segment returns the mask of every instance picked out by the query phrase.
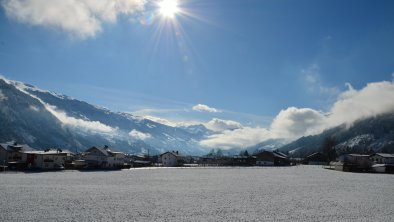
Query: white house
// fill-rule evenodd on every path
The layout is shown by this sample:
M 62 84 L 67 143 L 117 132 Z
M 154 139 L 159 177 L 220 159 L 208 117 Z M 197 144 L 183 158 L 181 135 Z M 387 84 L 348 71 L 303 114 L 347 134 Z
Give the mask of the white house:
M 11 143 L 1 143 L 0 146 L 0 165 L 7 165 L 17 169 L 20 168 L 24 168 L 26 165 L 26 158 L 24 158 L 24 154 L 23 153 L 27 151 L 31 151 L 35 150 L 27 145 L 21 144 L 15 143 L 17 142 L 13 142 Z
M 388 172 L 392 172 L 394 169 L 394 154 L 380 153 L 376 153 L 372 155 L 371 154 L 370 159 L 373 163 L 372 167 L 372 171 L 381 173 Z
M 60 170 L 65 168 L 66 161 L 67 162 L 71 162 L 73 158 L 74 154 L 71 152 L 67 150 L 55 149 L 47 149 L 43 151 L 24 151 L 22 157 L 22 161 L 26 163 L 28 169 L 29 168 L 36 168 L 44 170 Z
M 6 165 L 8 162 L 21 161 L 22 159 L 22 152 L 26 151 L 30 151 L 34 150 L 34 149 L 24 144 L 19 144 L 15 142 L 11 142 L 13 143 L 1 143 L 0 146 L 0 162 L 2 165 L 5 161 Z
M 114 149 L 107 146 L 104 146 L 104 148 L 98 147 L 92 147 L 85 151 L 82 157 L 90 167 L 99 168 L 122 168 L 124 164 L 125 156 L 123 152 L 120 152 Z
M 7 165 L 11 168 L 16 169 L 35 168 L 45 170 L 64 169 L 66 161 L 71 161 L 74 155 L 70 151 L 58 149 L 48 149 L 44 151 L 39 151 L 32 148 L 26 145 L 19 144 L 15 143 L 6 143 L 4 144 L 0 144 L 0 163 Z
M 184 161 L 183 160 L 182 156 L 179 155 L 178 151 L 173 151 L 169 152 L 169 151 L 160 155 L 162 164 L 165 167 L 171 167 L 182 166 Z
M 376 153 L 372 155 L 371 154 L 370 158 L 374 163 L 379 164 L 394 164 L 394 154 L 380 153 Z

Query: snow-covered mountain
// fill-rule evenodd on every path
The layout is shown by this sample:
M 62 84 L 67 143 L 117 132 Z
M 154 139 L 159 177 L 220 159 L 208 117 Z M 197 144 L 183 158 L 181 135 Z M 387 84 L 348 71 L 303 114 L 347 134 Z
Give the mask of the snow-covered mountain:
M 128 153 L 146 153 L 155 154 L 170 150 L 178 150 L 185 154 L 199 155 L 208 153 L 212 148 L 201 147 L 200 142 L 215 133 L 202 125 L 183 126 L 173 127 L 127 113 L 113 112 L 105 108 L 92 105 L 82 101 L 63 95 L 39 89 L 30 85 L 0 77 L 0 142 L 15 141 L 28 144 L 32 147 L 40 149 L 58 147 L 69 149 L 73 151 L 81 151 L 95 145 L 110 145 Z M 288 152 L 296 156 L 303 156 L 317 151 L 321 151 L 323 142 L 326 138 L 333 137 L 337 143 L 336 148 L 338 152 L 365 152 L 375 151 L 394 152 L 394 112 L 366 119 L 357 121 L 351 126 L 342 125 L 325 131 L 318 135 L 303 137 L 287 145 L 285 140 L 279 139 L 271 139 L 247 148 L 243 147 L 226 150 L 227 154 L 237 154 L 242 150 L 246 149 L 250 154 L 260 150 L 273 150 L 278 149 L 284 152 Z
M 0 78 L 0 141 L 7 141 L 14 140 L 22 143 L 26 143 L 35 148 L 60 147 L 80 151 L 95 145 L 110 145 L 126 152 L 141 153 L 147 152 L 154 153 L 160 153 L 167 150 L 178 150 L 186 154 L 203 154 L 208 151 L 199 145 L 199 141 L 211 132 L 202 125 L 183 127 L 172 127 L 126 113 L 116 112 L 62 95 L 37 88 L 33 86 L 19 82 Z
M 387 113 L 381 115 L 359 120 L 354 123 L 350 126 L 344 124 L 340 126 L 327 130 L 320 134 L 312 136 L 303 137 L 280 148 L 281 152 L 288 152 L 296 157 L 302 157 L 315 152 L 322 151 L 322 146 L 326 138 L 333 138 L 336 144 L 335 148 L 338 154 L 345 153 L 359 153 L 382 152 L 394 153 L 394 113 Z
M 282 147 L 286 144 L 288 143 L 288 141 L 284 139 L 268 139 L 257 144 L 249 147 L 243 148 L 234 148 L 226 151 L 225 153 L 229 154 L 230 155 L 237 155 L 241 152 L 248 151 L 249 154 L 252 154 L 257 153 L 261 151 L 267 150 L 269 151 L 276 150 Z

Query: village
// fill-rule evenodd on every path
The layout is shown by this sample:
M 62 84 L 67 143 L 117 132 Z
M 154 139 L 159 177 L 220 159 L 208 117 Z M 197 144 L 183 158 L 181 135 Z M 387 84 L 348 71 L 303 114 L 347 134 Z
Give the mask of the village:
M 249 155 L 246 150 L 238 155 L 230 156 L 208 154 L 204 156 L 186 156 L 177 151 L 168 151 L 161 154 L 152 156 L 144 155 L 126 154 L 106 145 L 102 147 L 94 146 L 80 153 L 74 153 L 68 150 L 57 148 L 41 150 L 36 150 L 24 144 L 13 143 L 0 143 L 0 171 L 45 171 L 68 170 L 114 170 L 135 168 L 142 167 L 215 167 L 236 166 L 240 167 L 257 166 L 273 166 L 292 166 L 301 164 L 308 165 L 320 165 L 333 170 L 353 172 L 388 173 L 394 173 L 394 154 L 382 153 L 376 153 L 368 155 L 358 154 L 344 154 L 337 157 L 336 161 L 329 161 L 323 153 L 317 152 L 302 158 L 293 158 L 279 151 L 269 151 L 265 150 Z

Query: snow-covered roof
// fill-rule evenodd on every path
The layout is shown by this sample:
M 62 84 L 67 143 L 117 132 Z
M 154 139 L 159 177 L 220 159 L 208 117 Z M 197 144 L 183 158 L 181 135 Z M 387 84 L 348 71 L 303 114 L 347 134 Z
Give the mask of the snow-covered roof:
M 38 151 L 37 150 L 31 151 L 23 151 L 23 153 L 29 154 L 46 155 L 50 155 L 67 154 L 73 154 L 72 152 L 67 150 L 63 150 L 60 152 L 59 150 L 55 149 L 49 149 L 51 150 L 41 151 L 42 150 Z
M 99 147 L 92 147 L 85 151 L 87 153 L 93 152 L 91 151 L 95 149 L 97 150 L 103 154 L 105 156 L 109 156 L 109 154 L 106 149 Z
M 345 154 L 347 155 L 355 157 L 368 157 L 371 155 L 357 154 Z
M 385 164 L 375 164 L 371 166 L 373 167 L 372 168 L 380 167 L 384 167 L 387 165 Z
M 166 152 L 161 154 L 160 156 L 164 155 L 168 153 L 173 155 L 177 157 L 180 157 L 182 155 L 179 155 L 179 152 L 171 151 L 172 152 L 168 151 Z
M 18 144 L 11 142 L 9 143 L 0 143 L 0 146 L 4 148 L 4 149 L 8 151 L 12 151 L 16 149 L 18 149 L 22 151 L 32 151 L 36 150 L 34 149 L 29 146 L 25 144 Z
M 382 153 L 377 153 L 373 155 L 377 155 L 385 158 L 394 158 L 394 154 Z
M 256 158 L 255 156 L 244 156 L 236 155 L 231 158 L 236 159 L 243 159 Z
M 133 161 L 134 163 L 145 164 L 150 164 L 151 162 L 151 161 L 137 160 Z
M 325 155 L 319 152 L 314 152 L 316 153 L 313 153 L 307 156 L 306 158 L 310 158 L 316 156 L 323 156 Z
M 104 156 L 109 156 L 113 154 L 119 154 L 124 152 L 121 152 L 113 148 L 111 148 L 107 146 L 103 147 L 105 148 L 99 147 L 94 147 L 96 146 L 92 147 L 85 151 L 87 153 L 91 152 L 91 150 L 96 149 L 101 152 Z

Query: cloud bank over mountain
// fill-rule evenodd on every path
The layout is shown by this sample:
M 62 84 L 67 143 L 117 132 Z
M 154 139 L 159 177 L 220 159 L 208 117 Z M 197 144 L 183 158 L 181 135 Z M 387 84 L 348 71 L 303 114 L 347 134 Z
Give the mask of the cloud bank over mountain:
M 93 37 L 102 30 L 103 23 L 115 23 L 120 15 L 131 16 L 143 10 L 146 3 L 146 0 L 59 0 L 5 0 L 1 2 L 7 16 L 20 22 L 36 26 L 40 26 L 52 29 L 60 30 L 82 39 Z
M 225 149 L 238 148 L 242 148 L 254 145 L 262 141 L 269 139 L 271 135 L 270 131 L 264 128 L 254 127 L 256 128 L 248 127 L 245 127 L 237 129 L 231 130 L 226 130 L 220 133 L 209 136 L 207 139 L 200 141 L 200 144 L 206 147 L 218 148 Z
M 218 132 L 220 132 L 228 130 L 233 130 L 242 128 L 242 127 L 241 123 L 235 121 L 229 120 L 224 120 L 216 118 L 214 118 L 208 122 L 204 124 L 208 129 Z
M 72 117 L 67 115 L 67 113 L 63 111 L 58 109 L 56 106 L 49 104 L 45 102 L 40 98 L 28 92 L 26 85 L 20 82 L 14 81 L 10 81 L 6 79 L 0 75 L 0 78 L 9 84 L 14 85 L 17 89 L 26 94 L 30 96 L 40 102 L 45 108 L 49 112 L 59 120 L 63 124 L 74 128 L 79 130 L 92 132 L 95 133 L 115 133 L 116 129 L 102 123 L 98 121 L 90 121 Z M 39 111 L 37 107 L 31 106 L 29 108 L 35 111 Z M 33 90 L 44 91 L 39 89 L 33 88 L 28 89 Z
M 151 136 L 149 133 L 145 133 L 138 131 L 134 129 L 133 130 L 129 132 L 129 135 L 134 138 L 140 140 L 146 140 L 152 137 Z
M 357 90 L 347 83 L 348 89 L 340 94 L 329 110 L 326 112 L 309 108 L 303 108 L 291 107 L 281 110 L 268 128 L 252 127 L 244 127 L 241 125 L 236 129 L 224 129 L 220 132 L 215 134 L 200 142 L 203 146 L 212 147 L 219 147 L 223 149 L 227 149 L 239 147 L 246 147 L 265 140 L 281 138 L 290 141 L 298 138 L 302 136 L 313 135 L 320 133 L 324 130 L 344 123 L 350 126 L 354 121 L 394 111 L 394 82 L 382 81 L 367 84 L 364 88 Z M 212 120 L 207 125 L 214 123 L 219 124 L 219 120 Z M 231 120 L 221 120 L 220 123 L 231 122 Z
M 357 119 L 369 117 L 378 115 L 383 113 L 390 112 L 394 110 L 394 82 L 384 81 L 380 82 L 370 83 L 363 88 L 359 90 L 354 89 L 350 84 L 347 84 L 348 90 L 341 94 L 339 98 L 332 107 L 326 120 L 326 125 L 329 127 L 337 125 L 343 123 L 351 124 Z
M 139 117 L 124 113 L 116 118 L 125 118 L 136 125 L 128 128 L 127 132 L 122 134 L 120 129 L 105 118 L 88 118 L 84 115 L 75 116 L 59 103 L 60 107 L 49 103 L 40 98 L 43 94 L 62 101 L 74 101 L 70 98 L 46 91 L 15 81 L 10 81 L 0 76 L 5 82 L 38 101 L 40 105 L 29 104 L 30 111 L 39 112 L 45 110 L 52 114 L 63 126 L 67 126 L 80 131 L 111 136 L 115 135 L 127 138 L 126 142 L 139 140 L 140 141 L 162 140 L 163 138 L 167 141 L 184 141 L 190 139 L 191 146 L 198 145 L 199 149 L 203 147 L 208 149 L 215 148 L 227 149 L 248 147 L 270 139 L 282 139 L 289 142 L 303 136 L 319 134 L 324 130 L 343 124 L 350 126 L 357 120 L 367 118 L 394 111 L 394 81 L 373 82 L 360 89 L 355 89 L 349 83 L 347 90 L 341 93 L 331 107 L 326 111 L 317 110 L 310 108 L 303 108 L 291 107 L 281 110 L 267 127 L 253 126 L 229 119 L 217 118 L 221 116 L 225 116 L 227 111 L 220 113 L 206 113 L 210 120 L 206 121 L 189 120 L 189 122 L 169 120 L 153 116 L 147 117 Z M 0 102 L 7 102 L 9 94 L 3 88 L 0 92 Z M 107 110 L 98 110 L 98 112 L 111 113 Z M 161 129 L 166 129 L 165 134 Z M 193 134 L 193 139 L 189 138 Z M 160 126 L 159 123 L 165 124 Z

